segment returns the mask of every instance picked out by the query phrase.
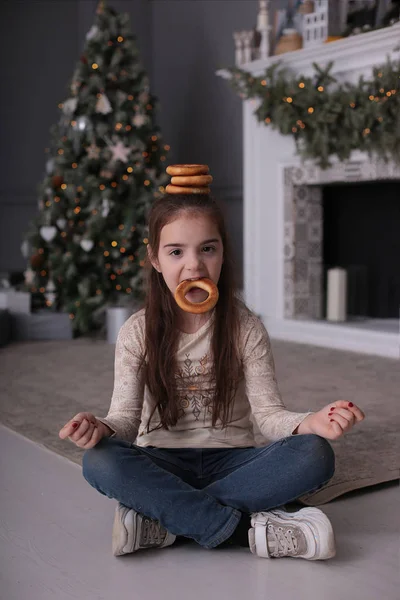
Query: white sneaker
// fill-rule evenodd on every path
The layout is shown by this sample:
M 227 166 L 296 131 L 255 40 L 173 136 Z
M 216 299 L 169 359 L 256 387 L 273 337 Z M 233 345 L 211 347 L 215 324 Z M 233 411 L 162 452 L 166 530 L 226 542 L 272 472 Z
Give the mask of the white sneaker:
M 140 514 L 134 510 L 118 503 L 115 513 L 112 536 L 112 549 L 114 556 L 118 556 L 135 552 L 138 550 L 149 548 L 161 548 L 172 545 L 177 537 L 170 533 L 157 521 Z
M 265 512 L 252 513 L 251 522 L 252 527 L 249 531 L 249 543 L 251 552 L 261 557 L 269 558 L 290 557 L 312 560 L 325 560 L 335 556 L 335 543 L 333 531 L 330 521 L 320 509 L 313 507 L 307 507 L 291 513 L 278 509 Z

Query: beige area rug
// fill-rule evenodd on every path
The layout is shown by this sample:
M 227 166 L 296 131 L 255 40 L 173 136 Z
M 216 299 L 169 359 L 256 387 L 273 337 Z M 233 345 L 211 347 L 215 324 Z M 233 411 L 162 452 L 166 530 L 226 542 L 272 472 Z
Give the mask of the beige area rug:
M 321 490 L 303 499 L 304 503 L 312 505 L 323 504 L 347 492 L 399 478 L 400 372 L 399 361 L 273 340 L 273 344 L 278 380 L 284 401 L 289 409 L 299 411 L 317 410 L 325 405 L 338 399 L 350 400 L 360 405 L 366 414 L 366 419 L 347 435 L 332 444 L 336 454 L 336 472 L 334 478 Z M 0 349 L 0 423 L 80 465 L 82 452 L 70 442 L 58 439 L 58 430 L 79 411 L 89 411 L 103 417 L 108 410 L 113 384 L 114 347 L 102 340 L 80 339 L 69 341 L 16 343 Z

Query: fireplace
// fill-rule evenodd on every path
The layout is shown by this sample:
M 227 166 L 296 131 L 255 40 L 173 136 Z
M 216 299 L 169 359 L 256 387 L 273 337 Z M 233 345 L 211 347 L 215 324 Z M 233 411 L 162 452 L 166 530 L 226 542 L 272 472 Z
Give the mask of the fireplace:
M 400 166 L 392 163 L 381 163 L 359 152 L 353 152 L 348 161 L 341 162 L 333 155 L 331 168 L 322 170 L 312 161 L 302 162 L 298 157 L 292 138 L 258 122 L 254 114 L 257 102 L 246 99 L 243 103 L 244 207 L 244 297 L 249 306 L 263 319 L 272 338 L 280 339 L 384 356 L 398 358 L 400 338 L 397 318 L 380 318 L 350 319 L 344 323 L 329 322 L 324 319 L 325 311 L 324 285 L 325 271 L 323 214 L 324 210 L 323 190 L 325 186 L 356 182 L 394 182 L 400 180 Z M 316 47 L 248 62 L 241 67 L 257 76 L 265 72 L 266 67 L 282 60 L 283 66 L 305 76 L 313 74 L 313 61 L 324 67 L 333 60 L 332 74 L 341 82 L 356 82 L 361 74 L 369 77 L 373 66 L 384 63 L 388 54 L 396 59 L 400 25 L 366 33 Z
M 399 264 L 400 250 L 400 180 L 380 180 L 357 183 L 333 184 L 322 188 L 323 220 L 323 263 L 325 268 L 339 266 L 347 271 L 347 314 L 349 319 L 395 319 L 399 317 L 400 297 L 400 268 Z M 325 297 L 327 287 L 324 280 Z
M 317 168 L 284 167 L 284 245 L 283 249 L 284 273 L 284 317 L 299 319 L 321 319 L 325 318 L 326 298 L 326 272 L 329 267 L 341 267 L 346 269 L 348 276 L 347 314 L 349 322 L 362 318 L 397 319 L 400 303 L 399 270 L 396 264 L 396 257 L 400 256 L 400 243 L 397 229 L 400 222 L 400 166 L 367 161 L 352 161 L 337 164 L 334 168 L 323 171 Z M 373 200 L 373 194 L 377 195 L 374 208 L 368 222 L 360 217 L 358 228 L 356 210 L 366 210 Z M 341 192 L 336 184 L 353 184 L 361 195 L 351 208 L 351 188 L 344 186 Z M 360 248 L 356 238 L 352 246 L 350 238 L 352 228 L 356 230 L 364 247 Z M 364 191 L 354 182 L 367 182 L 371 185 L 370 196 Z M 340 218 L 343 222 L 348 217 L 342 226 L 343 232 L 342 243 L 338 243 L 337 237 L 340 233 Z M 373 252 L 368 252 L 368 241 L 361 238 L 370 235 L 369 245 L 376 248 Z M 387 225 L 386 236 L 383 236 L 383 223 Z M 337 205 L 341 202 L 346 204 L 339 211 Z M 353 222 L 348 221 L 352 213 Z

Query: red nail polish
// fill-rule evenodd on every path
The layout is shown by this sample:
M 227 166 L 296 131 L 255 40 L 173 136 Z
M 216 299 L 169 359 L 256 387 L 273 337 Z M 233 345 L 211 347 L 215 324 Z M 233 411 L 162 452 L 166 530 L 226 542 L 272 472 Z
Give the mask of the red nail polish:
M 330 422 L 334 422 L 334 420 L 332 419 L 330 419 Z
M 336 407 L 333 407 L 329 410 L 333 411 L 335 408 Z
M 349 402 L 348 405 L 349 407 L 353 407 L 355 405 L 351 402 Z
M 328 416 L 332 416 L 333 413 L 330 412 L 328 415 Z
M 79 424 L 75 422 L 73 423 L 72 424 L 73 428 L 79 427 L 78 426 Z

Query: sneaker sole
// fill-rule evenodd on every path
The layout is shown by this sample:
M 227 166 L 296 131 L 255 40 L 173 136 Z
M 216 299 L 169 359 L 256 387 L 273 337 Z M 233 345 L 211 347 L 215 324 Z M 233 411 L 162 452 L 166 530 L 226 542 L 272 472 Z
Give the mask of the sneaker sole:
M 116 506 L 112 534 L 112 551 L 114 556 L 119 556 L 133 552 L 134 544 L 134 540 L 129 538 L 129 531 L 125 525 L 125 521 L 130 511 L 133 514 L 128 516 L 134 518 L 134 510 L 121 505 Z M 134 526 L 129 529 L 134 530 Z
M 307 531 L 304 532 L 308 541 L 314 541 L 316 549 L 314 555 L 296 556 L 292 558 L 304 558 L 310 560 L 326 560 L 334 557 L 336 553 L 334 534 L 332 526 L 327 516 L 319 509 L 312 507 L 307 507 L 293 513 L 288 513 L 279 509 L 275 509 L 268 511 L 278 516 L 284 523 L 290 525 L 291 521 L 296 521 L 300 522 L 307 527 Z

